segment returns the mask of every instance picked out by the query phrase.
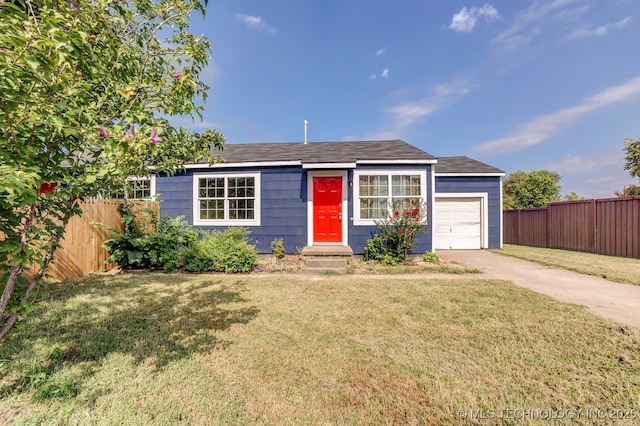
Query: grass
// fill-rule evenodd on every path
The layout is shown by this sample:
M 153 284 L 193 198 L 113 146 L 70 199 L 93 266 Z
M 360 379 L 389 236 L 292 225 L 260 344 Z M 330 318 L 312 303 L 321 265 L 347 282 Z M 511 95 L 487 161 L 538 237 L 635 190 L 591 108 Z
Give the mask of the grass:
M 410 258 L 408 262 L 397 265 L 385 265 L 378 261 L 370 260 L 366 261 L 356 255 L 349 263 L 347 269 L 348 274 L 352 274 L 356 275 L 363 274 L 395 275 L 412 274 L 474 274 L 481 273 L 480 269 L 466 267 L 452 261 L 425 262 L 418 257 Z M 305 274 L 305 266 L 303 258 L 297 255 L 288 255 L 281 259 L 276 259 L 274 256 L 266 255 L 259 256 L 257 265 L 253 272 L 260 274 L 267 274 L 271 273 L 284 274 Z
M 594 316 L 582 307 L 562 303 L 506 282 L 454 276 L 444 279 L 362 279 L 358 277 L 167 275 L 146 273 L 88 277 L 51 286 L 48 295 L 26 321 L 24 330 L 17 330 L 0 345 L 0 424 L 189 425 L 230 424 L 446 424 L 466 423 L 457 416 L 458 410 L 556 409 L 587 408 L 640 410 L 640 331 Z M 525 419 L 517 424 L 550 424 L 548 420 Z M 515 424 L 517 420 L 505 418 L 503 424 Z M 568 418 L 555 424 L 571 424 Z
M 405 264 L 393 265 L 385 265 L 378 261 L 368 260 L 369 261 L 359 260 L 353 261 L 349 266 L 349 273 L 354 274 L 371 274 L 392 275 L 415 274 L 477 274 L 482 272 L 479 269 L 466 267 L 452 261 L 443 261 L 441 260 L 436 263 L 425 262 L 418 258 L 411 258 L 409 262 Z
M 534 262 L 547 266 L 555 267 L 589 275 L 598 276 L 613 281 L 640 285 L 640 259 L 635 259 L 563 250 L 515 245 L 504 245 L 503 249 L 497 250 L 492 250 L 493 252 Z

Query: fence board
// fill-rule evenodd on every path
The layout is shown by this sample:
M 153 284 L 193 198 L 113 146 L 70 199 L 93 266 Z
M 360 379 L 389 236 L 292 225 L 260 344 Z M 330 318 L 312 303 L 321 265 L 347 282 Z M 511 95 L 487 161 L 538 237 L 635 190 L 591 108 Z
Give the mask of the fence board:
M 104 227 L 94 225 L 95 222 L 100 222 L 114 229 L 123 230 L 120 214 L 117 209 L 123 200 L 112 200 L 92 198 L 84 200 L 80 205 L 83 215 L 71 218 L 65 230 L 64 238 L 61 242 L 61 247 L 56 251 L 54 261 L 49 270 L 49 274 L 58 279 L 65 279 L 77 277 L 88 273 L 108 271 L 117 265 L 111 263 L 107 264 L 108 253 L 102 246 L 105 240 L 109 238 L 110 230 Z M 158 210 L 160 205 L 155 201 L 129 201 L 133 211 L 138 213 L 147 208 Z
M 552 203 L 544 209 L 527 209 L 504 211 L 503 220 L 504 243 L 554 248 L 603 254 L 624 257 L 640 258 L 640 197 L 629 197 Z M 543 232 L 546 238 L 542 237 Z

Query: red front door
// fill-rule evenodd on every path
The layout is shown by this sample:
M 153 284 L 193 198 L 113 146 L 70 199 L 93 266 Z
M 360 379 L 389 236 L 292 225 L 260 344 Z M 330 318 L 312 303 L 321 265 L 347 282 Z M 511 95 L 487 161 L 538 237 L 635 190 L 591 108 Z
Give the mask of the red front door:
M 342 177 L 313 177 L 313 232 L 314 242 L 335 243 L 342 243 Z

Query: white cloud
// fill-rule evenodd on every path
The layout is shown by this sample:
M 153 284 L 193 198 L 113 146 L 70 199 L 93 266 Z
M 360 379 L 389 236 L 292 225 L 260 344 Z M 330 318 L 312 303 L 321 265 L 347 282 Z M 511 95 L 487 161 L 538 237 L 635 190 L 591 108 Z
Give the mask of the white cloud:
M 569 154 L 560 160 L 549 165 L 547 169 L 557 172 L 562 175 L 567 174 L 581 173 L 598 168 L 601 165 L 596 161 L 592 159 L 581 156 L 577 156 Z
M 376 132 L 371 133 L 365 137 L 368 139 L 388 139 L 401 138 L 404 133 L 412 126 L 420 122 L 432 114 L 454 103 L 467 94 L 470 90 L 466 81 L 460 80 L 456 80 L 447 84 L 443 84 L 435 86 L 423 97 L 416 100 L 404 99 L 385 110 L 385 128 Z M 392 95 L 395 97 L 400 97 L 404 98 L 410 94 L 414 94 L 416 90 L 401 90 Z
M 475 146 L 474 150 L 498 154 L 503 153 L 516 152 L 543 142 L 589 113 L 616 103 L 622 102 L 640 95 L 640 75 L 621 85 L 608 88 L 591 97 L 585 99 L 576 106 L 562 109 L 553 113 L 539 116 L 526 123 L 522 124 L 516 132 L 504 137 L 484 142 Z
M 376 55 L 377 57 L 385 55 L 387 51 L 387 49 L 379 49 L 378 51 L 377 49 Z
M 613 147 L 605 150 L 590 153 L 588 157 L 576 157 L 568 156 L 566 163 L 567 167 L 565 177 L 562 170 L 552 169 L 553 165 L 548 168 L 557 171 L 563 176 L 562 181 L 562 188 L 565 193 L 573 191 L 588 198 L 605 198 L 614 196 L 614 191 L 621 190 L 627 185 L 634 181 L 623 168 L 624 161 L 622 149 L 618 147 Z M 584 161 L 585 166 L 581 171 L 577 164 L 579 160 Z M 566 162 L 560 161 L 558 165 L 560 166 Z
M 253 16 L 240 13 L 236 13 L 236 19 L 241 22 L 245 24 L 246 27 L 252 29 L 266 32 L 271 33 L 276 33 L 278 29 L 270 25 L 259 16 Z
M 369 77 L 370 80 L 375 80 L 377 77 L 377 75 L 375 74 L 370 74 Z
M 576 30 L 571 33 L 567 38 L 571 39 L 580 38 L 584 38 L 594 36 L 600 36 L 607 35 L 611 29 L 621 29 L 625 27 L 628 23 L 632 21 L 632 17 L 628 16 L 621 20 L 613 23 L 609 23 L 598 27 L 594 29 L 590 29 L 582 28 Z
M 453 15 L 449 28 L 455 31 L 462 32 L 472 32 L 476 26 L 478 19 L 482 19 L 486 22 L 490 22 L 496 20 L 501 19 L 499 12 L 491 5 L 487 3 L 480 7 L 472 7 L 468 10 L 465 6 L 457 13 Z
M 384 69 L 381 74 L 381 77 L 386 78 L 390 77 L 389 76 L 389 69 Z
M 506 50 L 514 50 L 532 41 L 534 37 L 542 33 L 537 25 L 550 18 L 564 19 L 568 19 L 584 12 L 585 8 L 582 4 L 586 0 L 555 0 L 551 1 L 541 0 L 535 0 L 532 5 L 517 14 L 514 21 L 510 27 L 493 39 L 493 43 L 503 47 Z M 572 6 L 577 3 L 581 3 L 576 7 Z

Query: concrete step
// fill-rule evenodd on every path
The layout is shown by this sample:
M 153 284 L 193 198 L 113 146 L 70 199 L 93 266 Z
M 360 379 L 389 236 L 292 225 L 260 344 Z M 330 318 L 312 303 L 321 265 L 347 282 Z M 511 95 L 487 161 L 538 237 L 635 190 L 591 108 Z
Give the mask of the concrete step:
M 339 257 L 350 257 L 354 254 L 350 246 L 333 245 L 321 245 L 319 246 L 307 246 L 302 249 L 301 255 L 306 256 L 316 256 Z
M 347 259 L 345 258 L 322 256 L 324 257 L 306 257 L 305 260 L 306 271 L 309 273 L 323 273 L 330 272 L 343 274 L 347 272 Z

